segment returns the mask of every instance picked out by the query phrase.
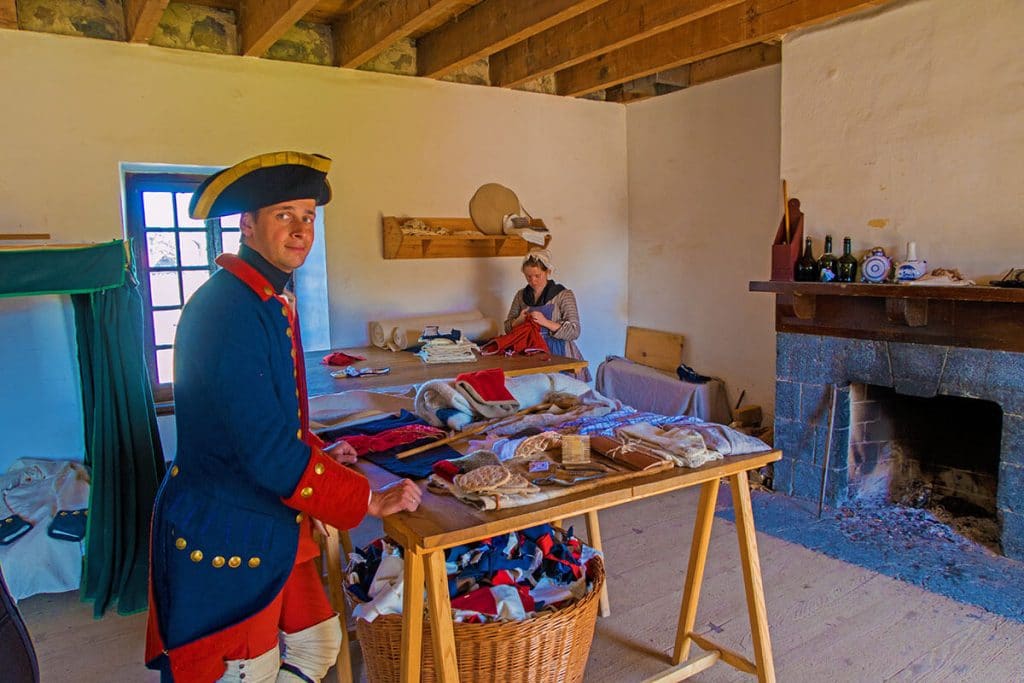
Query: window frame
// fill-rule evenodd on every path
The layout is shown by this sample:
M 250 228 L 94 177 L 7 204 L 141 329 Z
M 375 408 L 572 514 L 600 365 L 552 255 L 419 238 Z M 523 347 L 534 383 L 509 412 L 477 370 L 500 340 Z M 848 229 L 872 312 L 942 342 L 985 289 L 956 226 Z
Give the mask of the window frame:
M 143 198 L 144 192 L 168 192 L 174 194 L 193 193 L 207 175 L 192 173 L 144 172 L 124 172 L 126 235 L 131 241 L 140 287 L 144 316 L 143 333 L 145 356 L 152 391 L 158 414 L 173 414 L 173 382 L 159 382 L 157 351 L 173 348 L 173 344 L 157 344 L 153 313 L 166 310 L 181 310 L 186 303 L 182 273 L 193 271 L 205 271 L 212 275 L 217 269 L 214 259 L 223 251 L 223 231 L 238 232 L 238 228 L 232 226 L 225 229 L 218 218 L 204 220 L 204 228 L 180 226 L 177 202 L 172 199 L 171 203 L 174 217 L 174 227 L 146 228 Z M 177 262 L 175 266 L 152 266 L 149 262 L 147 232 L 173 232 Z M 169 272 L 178 274 L 177 280 L 179 305 L 154 305 L 150 273 Z M 183 234 L 201 232 L 206 236 L 207 264 L 198 266 L 184 266 L 181 261 L 181 239 Z

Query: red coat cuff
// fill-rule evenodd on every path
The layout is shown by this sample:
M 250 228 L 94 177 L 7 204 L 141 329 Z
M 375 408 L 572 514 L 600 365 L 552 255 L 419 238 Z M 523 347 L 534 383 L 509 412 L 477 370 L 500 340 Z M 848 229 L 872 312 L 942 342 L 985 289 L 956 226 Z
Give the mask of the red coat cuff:
M 299 510 L 340 529 L 351 529 L 359 524 L 367 512 L 370 493 L 369 483 L 365 477 L 338 463 L 318 449 L 312 448 L 309 462 L 291 496 L 282 500 L 286 505 Z

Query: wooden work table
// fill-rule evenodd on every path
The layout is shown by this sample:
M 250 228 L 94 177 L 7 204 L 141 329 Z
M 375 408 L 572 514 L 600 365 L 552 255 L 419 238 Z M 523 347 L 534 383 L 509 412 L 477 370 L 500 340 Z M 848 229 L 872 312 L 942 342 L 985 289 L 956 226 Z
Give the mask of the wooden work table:
M 775 679 L 747 477 L 748 472 L 780 459 L 781 451 L 768 451 L 744 456 L 732 456 L 696 469 L 678 468 L 612 482 L 529 506 L 481 512 L 450 497 L 424 492 L 421 506 L 416 512 L 395 514 L 384 519 L 384 531 L 405 548 L 401 681 L 419 681 L 423 633 L 424 590 L 432 624 L 431 635 L 438 680 L 447 683 L 459 680 L 451 609 L 444 558 L 444 549 L 555 520 L 585 514 L 590 544 L 601 549 L 597 510 L 692 486 L 702 486 L 693 534 L 671 668 L 651 681 L 681 680 L 722 661 L 768 682 Z M 716 644 L 693 632 L 719 486 L 724 479 L 729 481 L 734 506 L 748 616 L 751 626 L 754 660 Z M 357 466 L 375 489 L 397 478 L 365 460 Z M 688 661 L 691 644 L 695 644 L 707 652 Z M 615 557 L 608 557 L 605 565 L 614 566 Z
M 400 391 L 433 379 L 450 379 L 462 373 L 497 368 L 502 368 L 507 376 L 575 370 L 588 367 L 587 361 L 547 354 L 538 354 L 527 356 L 478 356 L 477 362 L 434 364 L 425 363 L 415 354 L 404 351 L 393 352 L 372 346 L 337 349 L 353 355 L 364 356 L 366 360 L 357 362 L 353 365 L 356 369 L 390 367 L 389 374 L 354 377 L 333 378 L 330 374 L 345 368 L 323 365 L 322 360 L 330 351 L 305 352 L 305 360 L 308 396 L 314 396 L 353 390 L 387 390 Z

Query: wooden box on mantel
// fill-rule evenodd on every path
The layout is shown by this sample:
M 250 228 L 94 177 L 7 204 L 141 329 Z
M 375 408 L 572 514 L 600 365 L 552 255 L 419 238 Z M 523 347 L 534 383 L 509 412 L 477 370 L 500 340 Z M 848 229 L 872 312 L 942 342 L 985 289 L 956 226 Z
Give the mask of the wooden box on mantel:
M 407 217 L 383 216 L 384 259 L 406 259 L 472 257 L 523 256 L 528 253 L 530 246 L 541 249 L 541 245 L 532 245 L 519 236 L 511 235 L 487 235 L 477 229 L 470 218 L 417 218 L 429 227 L 442 227 L 461 234 L 436 235 L 404 234 L 401 225 L 413 218 Z M 541 219 L 532 219 L 530 226 L 537 228 L 545 227 Z M 550 243 L 550 234 L 545 237 L 545 247 Z

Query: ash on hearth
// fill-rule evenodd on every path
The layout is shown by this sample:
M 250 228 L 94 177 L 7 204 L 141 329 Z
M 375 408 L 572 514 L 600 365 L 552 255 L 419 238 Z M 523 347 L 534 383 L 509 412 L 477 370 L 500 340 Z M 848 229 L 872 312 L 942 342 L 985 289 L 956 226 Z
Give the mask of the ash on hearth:
M 980 509 L 948 509 L 941 504 L 931 502 L 924 486 L 904 496 L 906 500 L 924 501 L 924 506 L 919 507 L 898 503 L 894 504 L 870 500 L 854 501 L 839 508 L 834 512 L 841 532 L 852 541 L 881 540 L 895 547 L 913 548 L 921 539 L 964 547 L 983 547 L 988 553 L 1000 555 L 999 528 L 995 518 L 984 514 Z M 947 499 L 951 507 L 958 507 L 954 499 Z

